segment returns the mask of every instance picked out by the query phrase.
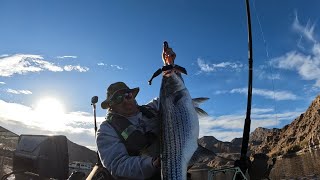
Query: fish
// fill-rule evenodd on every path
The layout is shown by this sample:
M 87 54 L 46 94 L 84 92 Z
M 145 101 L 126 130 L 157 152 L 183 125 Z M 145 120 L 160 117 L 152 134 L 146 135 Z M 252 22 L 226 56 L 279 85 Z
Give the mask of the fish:
M 159 98 L 160 102 L 160 106 L 159 110 L 161 122 L 160 133 L 161 131 L 160 146 L 161 172 L 161 178 L 164 180 L 186 180 L 189 161 L 198 147 L 198 143 L 197 142 L 199 134 L 199 120 L 197 110 L 203 114 L 207 114 L 197 106 L 198 103 L 207 99 L 205 98 L 192 99 L 188 90 L 185 85 L 184 81 L 181 74 L 187 74 L 185 69 L 175 64 L 172 58 L 169 62 L 164 60 L 164 66 L 156 72 L 149 82 L 151 84 L 152 79 L 162 72 L 163 76 L 160 88 L 160 94 Z M 166 42 L 164 44 L 164 49 L 169 48 Z

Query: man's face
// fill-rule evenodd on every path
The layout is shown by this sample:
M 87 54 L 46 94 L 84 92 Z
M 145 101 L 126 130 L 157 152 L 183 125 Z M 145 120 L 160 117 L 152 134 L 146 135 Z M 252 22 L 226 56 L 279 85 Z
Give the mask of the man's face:
M 111 100 L 110 104 L 112 111 L 127 116 L 133 115 L 137 112 L 138 108 L 137 107 L 137 103 L 131 91 L 121 91 L 117 93 L 116 93 Z

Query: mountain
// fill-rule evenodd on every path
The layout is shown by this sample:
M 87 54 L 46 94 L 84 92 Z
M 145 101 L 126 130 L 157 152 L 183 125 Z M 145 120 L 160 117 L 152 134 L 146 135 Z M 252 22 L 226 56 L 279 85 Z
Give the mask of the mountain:
M 90 162 L 94 164 L 95 163 L 97 163 L 97 156 L 96 152 L 93 151 L 84 146 L 79 145 L 69 140 L 67 141 L 68 145 L 68 150 L 69 158 L 69 162 L 75 161 Z
M 212 136 L 204 136 L 199 139 L 198 138 L 198 143 L 205 148 L 214 152 L 215 153 L 236 153 L 240 152 L 240 148 L 242 140 L 241 141 L 239 145 L 239 138 L 237 138 L 230 142 L 223 142 L 219 140 Z
M 19 137 L 20 136 L 0 126 L 0 149 L 5 150 L 13 151 L 15 148 L 17 144 Z
M 67 140 L 68 146 L 69 162 L 76 161 L 88 162 L 95 163 L 97 162 L 97 157 L 96 152 L 93 151 L 83 146 L 77 144 L 69 140 Z M 16 134 L 0 126 L 0 148 L 1 152 L 5 152 L 9 151 L 12 152 L 15 150 L 18 143 L 19 135 Z
M 275 143 L 275 140 L 277 140 L 280 138 L 279 134 L 281 131 L 281 129 L 277 129 L 277 128 L 270 129 L 259 127 L 258 127 L 250 134 L 249 147 L 250 152 L 255 154 L 260 153 L 265 153 L 265 154 L 269 153 L 271 149 L 270 148 L 269 144 L 271 144 Z
M 289 124 L 280 129 L 276 128 L 270 129 L 260 127 L 255 129 L 250 135 L 249 142 L 249 152 L 251 155 L 261 153 L 267 154 L 271 157 L 293 153 L 303 149 L 310 148 L 320 145 L 320 95 L 318 95 L 308 108 L 305 113 L 302 114 Z M 212 136 L 205 136 L 197 140 L 200 145 L 217 154 L 218 155 L 201 162 L 205 164 L 197 165 L 202 168 L 204 165 L 212 167 L 228 166 L 232 164 L 232 160 L 239 159 L 241 148 L 242 138 L 236 138 L 229 142 L 223 142 L 218 140 Z
M 264 152 L 262 153 L 267 153 L 271 156 L 283 155 L 299 151 L 300 150 L 305 149 L 310 147 L 311 148 L 320 144 L 320 95 L 315 98 L 315 99 L 308 108 L 305 113 L 302 114 L 298 117 L 291 123 L 283 127 L 282 129 L 264 130 L 263 133 L 265 133 L 261 143 L 257 145 L 252 144 L 252 148 L 255 153 Z
M 250 139 L 249 140 L 251 144 L 261 144 L 264 140 L 265 142 L 268 136 L 273 134 L 279 132 L 280 129 L 275 128 L 271 129 L 264 128 L 260 127 L 256 128 L 250 135 Z
M 214 155 L 210 156 L 208 156 L 202 160 L 202 161 L 195 164 L 192 169 L 198 169 L 212 167 L 216 168 L 227 167 L 233 166 L 235 159 L 239 159 L 242 140 L 242 138 L 236 138 L 234 139 L 230 142 L 224 142 L 216 139 L 215 137 L 211 136 L 204 136 L 198 139 L 198 144 L 203 147 L 213 152 Z
M 300 150 L 315 146 L 320 145 L 320 95 L 315 98 L 306 111 L 289 124 L 280 129 L 276 128 L 270 129 L 259 127 L 254 130 L 250 135 L 249 142 L 249 150 L 251 154 L 264 153 L 270 156 L 274 156 L 283 155 L 290 153 L 296 152 Z M 230 142 L 222 142 L 211 136 L 205 136 L 199 139 L 202 145 L 207 148 L 214 151 L 216 153 L 222 153 L 220 152 L 229 153 L 239 153 L 241 148 L 242 138 L 236 138 Z

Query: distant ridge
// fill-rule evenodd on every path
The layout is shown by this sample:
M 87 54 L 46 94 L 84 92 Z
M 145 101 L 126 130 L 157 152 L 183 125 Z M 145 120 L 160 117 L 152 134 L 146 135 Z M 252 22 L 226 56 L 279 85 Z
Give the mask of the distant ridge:
M 5 138 L 12 137 L 18 137 L 20 136 L 16 134 L 5 128 L 1 126 L 0 127 L 0 137 L 7 137 Z
M 96 152 L 95 152 L 84 146 L 79 145 L 69 140 L 68 141 L 68 148 L 69 158 L 69 162 L 76 161 L 88 162 L 93 163 L 97 163 L 97 156 Z
M 81 145 L 79 145 L 69 140 L 67 141 L 68 145 L 69 162 L 76 161 L 88 162 L 95 163 L 97 162 L 97 157 L 96 152 L 93 151 Z M 0 149 L 4 149 L 8 150 L 13 151 L 15 150 L 18 142 L 19 137 L 20 136 L 15 133 L 1 126 L 0 127 Z
M 18 141 L 19 135 L 16 134 L 5 128 L 1 126 L 0 127 L 0 149 L 3 149 L 11 151 L 15 150 L 16 146 Z

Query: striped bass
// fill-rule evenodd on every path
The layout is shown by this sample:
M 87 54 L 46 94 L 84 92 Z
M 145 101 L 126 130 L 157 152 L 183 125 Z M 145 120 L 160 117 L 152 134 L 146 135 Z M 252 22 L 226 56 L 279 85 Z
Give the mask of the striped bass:
M 165 64 L 162 68 L 155 72 L 149 83 L 150 85 L 153 78 L 162 73 L 163 77 L 160 90 L 160 106 L 161 128 L 161 155 L 160 153 L 161 161 L 161 176 L 163 180 L 187 180 L 187 174 L 188 164 L 191 158 L 198 147 L 199 125 L 198 115 L 195 109 L 198 109 L 202 114 L 206 114 L 201 108 L 196 107 L 184 83 L 181 73 L 187 74 L 185 69 L 173 63 L 174 61 L 175 55 L 171 48 L 170 49 L 165 41 L 164 46 L 163 59 Z M 207 100 L 207 98 L 198 98 L 202 101 Z M 165 58 L 170 56 L 172 58 Z
M 188 163 L 198 146 L 197 142 L 199 134 L 199 125 L 198 116 L 193 105 L 191 96 L 184 84 L 181 74 L 172 71 L 168 77 L 164 76 L 162 80 L 160 95 L 160 106 L 161 128 L 161 167 L 162 179 L 167 180 L 187 180 L 187 169 Z

